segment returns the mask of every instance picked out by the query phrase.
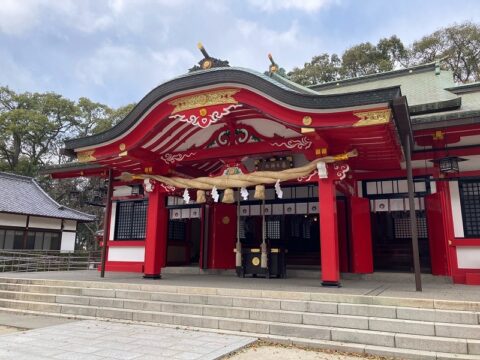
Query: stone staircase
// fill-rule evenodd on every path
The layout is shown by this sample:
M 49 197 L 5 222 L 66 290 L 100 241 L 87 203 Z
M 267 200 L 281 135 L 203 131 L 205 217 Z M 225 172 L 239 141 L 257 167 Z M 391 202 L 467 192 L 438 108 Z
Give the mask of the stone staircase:
M 410 359 L 480 359 L 480 301 L 476 302 L 352 295 L 333 293 L 295 292 L 249 289 L 217 288 L 107 282 L 0 278 L 0 312 L 11 311 L 46 314 L 65 317 L 111 319 L 191 327 L 244 334 L 276 342 L 289 343 L 306 346 Z

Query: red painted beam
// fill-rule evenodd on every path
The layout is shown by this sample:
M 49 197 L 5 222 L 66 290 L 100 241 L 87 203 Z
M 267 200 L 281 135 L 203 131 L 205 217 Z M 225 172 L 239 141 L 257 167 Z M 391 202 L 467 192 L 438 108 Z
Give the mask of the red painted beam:
M 412 155 L 412 160 L 425 160 L 436 159 L 448 156 L 463 156 L 476 155 L 480 155 L 480 146 L 474 145 L 476 146 L 469 146 L 454 148 L 456 147 L 450 147 L 447 149 L 439 149 L 423 151 L 415 151 Z

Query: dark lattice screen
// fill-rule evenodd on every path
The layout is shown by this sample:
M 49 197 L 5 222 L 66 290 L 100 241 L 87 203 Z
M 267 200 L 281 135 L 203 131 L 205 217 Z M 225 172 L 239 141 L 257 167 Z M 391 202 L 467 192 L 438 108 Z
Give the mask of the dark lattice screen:
M 266 228 L 267 232 L 266 235 L 268 239 L 280 239 L 281 235 L 281 229 L 280 220 L 278 219 L 274 219 L 270 220 L 266 220 Z
M 185 240 L 186 236 L 186 225 L 185 220 L 181 219 L 183 220 L 171 220 L 169 221 L 168 230 L 168 236 L 169 240 L 177 240 L 181 241 Z
M 144 239 L 146 235 L 147 209 L 147 201 L 140 201 L 117 202 L 116 216 L 115 239 L 120 240 L 133 240 Z
M 461 195 L 461 201 L 463 218 L 464 228 L 465 237 L 476 237 L 480 236 L 480 180 L 476 180 L 474 181 L 471 180 L 467 181 L 463 181 L 459 182 L 460 191 Z
M 394 222 L 395 238 L 400 239 L 411 238 L 411 231 L 409 213 L 401 213 L 405 215 L 399 217 L 395 217 Z M 417 230 L 419 238 L 428 238 L 428 232 L 427 227 L 426 218 L 424 213 L 417 213 Z
M 303 224 L 303 238 L 306 239 L 310 239 L 311 235 L 310 234 L 310 225 L 311 227 L 310 221 L 304 221 Z
M 239 222 L 239 236 L 241 239 L 245 239 L 245 219 L 243 218 L 241 218 Z

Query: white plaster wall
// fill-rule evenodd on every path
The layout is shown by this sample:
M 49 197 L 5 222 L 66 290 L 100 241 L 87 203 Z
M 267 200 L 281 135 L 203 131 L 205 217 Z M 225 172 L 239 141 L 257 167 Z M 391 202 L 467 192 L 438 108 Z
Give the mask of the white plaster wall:
M 435 194 L 437 191 L 436 183 L 435 181 L 431 181 L 430 184 L 430 186 L 431 194 Z
M 109 247 L 108 252 L 108 261 L 114 261 L 135 262 L 143 262 L 145 254 L 145 249 L 142 245 L 137 247 Z
M 77 221 L 73 220 L 64 220 L 64 225 L 63 229 L 65 230 L 76 231 L 77 223 Z
M 449 184 L 451 203 L 454 232 L 454 236 L 457 238 L 464 238 L 464 232 L 462 215 L 460 197 L 459 190 L 458 181 L 450 181 Z
M 61 252 L 73 252 L 75 249 L 76 232 L 62 232 L 61 243 L 61 249 L 60 247 Z
M 456 247 L 457 255 L 458 267 L 464 269 L 480 269 L 480 247 Z
M 58 230 L 61 229 L 61 219 L 39 217 L 37 217 L 31 216 L 30 219 L 29 224 L 29 228 L 54 229 Z
M 27 216 L 21 215 L 12 214 L 0 213 L 0 225 L 8 226 L 25 227 L 26 225 Z
M 114 188 L 113 195 L 114 197 L 121 196 L 130 196 L 132 193 L 132 187 L 128 186 L 118 186 Z
M 109 240 L 114 240 L 115 231 L 116 215 L 117 204 L 118 203 L 114 202 L 112 204 L 110 221 L 109 238 Z
M 357 181 L 357 193 L 358 191 L 357 196 L 359 197 L 363 197 L 363 192 L 362 181 Z

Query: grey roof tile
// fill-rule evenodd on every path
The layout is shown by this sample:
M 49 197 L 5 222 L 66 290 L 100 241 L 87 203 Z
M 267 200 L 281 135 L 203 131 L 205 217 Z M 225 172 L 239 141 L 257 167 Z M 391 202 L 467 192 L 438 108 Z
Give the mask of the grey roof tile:
M 33 178 L 2 172 L 0 172 L 0 212 L 13 213 L 75 220 L 80 221 L 93 221 L 95 216 L 91 215 L 60 205 L 45 192 Z

